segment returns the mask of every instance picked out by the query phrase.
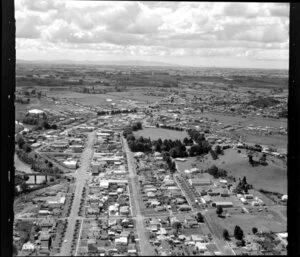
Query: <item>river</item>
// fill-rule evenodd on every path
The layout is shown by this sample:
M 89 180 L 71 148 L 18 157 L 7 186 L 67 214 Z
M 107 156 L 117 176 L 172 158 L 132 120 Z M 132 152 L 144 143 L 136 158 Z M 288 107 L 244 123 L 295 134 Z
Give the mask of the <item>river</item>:
M 35 173 L 39 174 L 39 172 L 37 172 L 33 171 L 29 165 L 20 160 L 16 153 L 14 155 L 14 163 L 16 170 L 18 170 L 27 173 Z M 43 176 L 37 176 L 36 179 L 38 184 L 39 184 L 46 180 L 45 179 Z M 34 183 L 34 177 L 32 176 L 30 176 L 28 181 L 25 182 L 27 183 Z

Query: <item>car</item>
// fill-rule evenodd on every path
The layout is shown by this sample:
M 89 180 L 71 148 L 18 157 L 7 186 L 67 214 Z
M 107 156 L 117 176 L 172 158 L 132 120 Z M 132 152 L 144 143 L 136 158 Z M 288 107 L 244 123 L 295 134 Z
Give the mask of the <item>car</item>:
M 63 241 L 65 242 L 63 243 L 67 243 L 67 239 Z

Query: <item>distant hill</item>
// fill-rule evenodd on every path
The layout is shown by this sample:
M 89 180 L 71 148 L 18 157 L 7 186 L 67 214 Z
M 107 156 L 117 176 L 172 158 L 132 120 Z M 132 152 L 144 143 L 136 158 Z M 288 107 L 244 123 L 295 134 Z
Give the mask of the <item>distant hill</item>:
M 162 62 L 157 62 L 147 61 L 137 60 L 117 61 L 93 61 L 87 60 L 83 61 L 71 60 L 20 60 L 16 60 L 17 65 L 18 64 L 33 63 L 40 64 L 71 64 L 78 65 L 82 64 L 83 65 L 112 65 L 119 66 L 117 65 L 126 66 L 172 66 L 179 67 L 180 65 Z

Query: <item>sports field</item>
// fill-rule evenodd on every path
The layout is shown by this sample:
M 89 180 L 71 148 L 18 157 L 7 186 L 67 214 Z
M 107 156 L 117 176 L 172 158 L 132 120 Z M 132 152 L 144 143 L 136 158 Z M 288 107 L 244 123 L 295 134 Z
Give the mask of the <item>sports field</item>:
M 189 137 L 186 131 L 179 131 L 166 129 L 158 128 L 144 128 L 144 129 L 134 132 L 134 136 L 137 138 L 141 136 L 148 138 L 150 137 L 151 140 L 155 140 L 159 139 L 159 138 L 163 140 L 166 139 L 177 140 L 177 139 L 182 141 L 185 137 Z

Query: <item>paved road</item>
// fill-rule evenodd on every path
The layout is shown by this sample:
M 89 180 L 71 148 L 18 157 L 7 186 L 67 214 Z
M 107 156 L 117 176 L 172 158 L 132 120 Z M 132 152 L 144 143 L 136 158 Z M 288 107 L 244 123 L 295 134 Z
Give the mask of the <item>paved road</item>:
M 93 152 L 93 146 L 95 138 L 95 132 L 88 133 L 87 145 L 82 155 L 81 166 L 78 171 L 74 176 L 76 179 L 75 183 L 76 187 L 74 198 L 70 215 L 68 221 L 68 226 L 66 231 L 65 238 L 68 242 L 64 243 L 61 249 L 60 256 L 69 256 L 71 252 L 71 247 L 77 218 L 81 200 L 82 196 L 82 192 L 86 181 L 91 176 L 88 172 L 91 161 Z
M 126 140 L 122 137 L 123 143 L 123 148 L 127 156 L 129 173 L 129 178 L 132 184 L 132 193 L 131 197 L 133 206 L 134 204 L 135 213 L 133 213 L 133 216 L 135 216 L 137 233 L 138 234 L 139 242 L 142 257 L 143 256 L 153 256 L 156 254 L 155 253 L 147 238 L 146 233 L 146 229 L 144 225 L 144 217 L 141 213 L 140 206 L 138 198 L 139 193 L 138 190 L 136 183 L 137 179 L 137 175 L 133 161 L 133 155 L 131 151 L 130 151 Z

